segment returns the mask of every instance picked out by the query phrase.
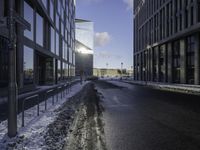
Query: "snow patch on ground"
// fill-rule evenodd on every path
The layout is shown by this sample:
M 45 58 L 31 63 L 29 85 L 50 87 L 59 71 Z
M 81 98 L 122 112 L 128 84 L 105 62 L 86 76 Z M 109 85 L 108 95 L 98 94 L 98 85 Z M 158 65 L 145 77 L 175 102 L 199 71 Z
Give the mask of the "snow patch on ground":
M 88 82 L 86 82 L 81 85 L 82 84 L 76 84 L 71 88 L 70 92 L 61 99 L 60 94 L 59 97 L 58 102 L 56 102 L 53 106 L 52 103 L 52 99 L 50 98 L 48 99 L 47 104 L 47 109 L 45 112 L 45 104 L 44 102 L 40 103 L 40 116 L 37 116 L 37 106 L 35 106 L 25 111 L 25 127 L 21 127 L 22 123 L 22 115 L 21 113 L 17 116 L 18 120 L 18 133 L 16 137 L 10 139 L 7 135 L 7 120 L 4 121 L 0 123 L 0 148 L 1 150 L 6 149 L 12 149 L 37 150 L 45 149 L 44 142 L 44 137 L 43 137 L 46 132 L 47 126 L 54 121 L 58 114 L 55 110 L 59 108 L 61 106 L 71 97 L 78 93 Z

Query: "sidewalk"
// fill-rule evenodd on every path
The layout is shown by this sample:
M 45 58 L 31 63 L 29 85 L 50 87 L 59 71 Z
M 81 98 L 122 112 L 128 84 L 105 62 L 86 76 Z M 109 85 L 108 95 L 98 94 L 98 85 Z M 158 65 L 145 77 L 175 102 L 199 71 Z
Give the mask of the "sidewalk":
M 81 92 L 89 82 L 85 82 L 82 84 L 78 83 L 73 85 L 72 86 L 70 91 L 63 97 L 61 98 L 59 95 L 59 99 L 53 106 L 52 103 L 52 99 L 48 97 L 47 104 L 47 110 L 45 110 L 45 106 L 44 102 L 40 102 L 40 114 L 41 115 L 37 116 L 36 107 L 32 107 L 25 111 L 25 127 L 21 127 L 22 113 L 18 114 L 18 133 L 16 137 L 14 138 L 8 138 L 7 133 L 7 120 L 4 121 L 0 123 L 0 149 L 11 149 L 15 150 L 20 149 L 36 149 L 38 150 L 47 149 L 47 145 L 48 141 L 46 138 L 49 127 L 56 119 L 59 116 L 61 108 L 66 105 L 67 106 L 65 112 L 64 110 L 64 115 L 68 116 L 68 120 L 63 120 L 60 118 L 61 121 L 66 121 L 69 125 L 73 119 L 73 115 L 71 114 L 74 114 L 76 110 L 75 104 L 78 104 L 77 100 Z M 64 143 L 65 141 L 64 137 L 55 142 L 60 142 Z M 57 130 L 53 125 L 52 130 Z M 58 133 L 55 135 L 59 137 L 59 135 L 62 133 Z
M 170 91 L 184 93 L 198 95 L 200 95 L 200 85 L 196 85 L 180 84 L 171 84 L 167 83 L 153 82 L 138 81 L 128 80 L 121 80 L 124 82 L 134 84 L 140 85 L 147 86 L 157 89 Z
M 52 90 L 56 93 L 58 89 L 58 87 L 62 87 L 66 84 L 68 84 L 68 87 L 70 87 L 77 83 L 79 83 L 79 80 L 74 80 L 70 82 L 65 82 L 49 86 L 38 86 L 33 90 L 28 92 L 22 93 L 20 94 L 19 92 L 18 99 L 18 113 L 22 112 L 21 111 L 21 107 L 24 99 L 31 96 L 36 95 L 38 95 L 40 101 L 44 101 L 45 100 L 46 92 L 50 90 Z M 1 97 L 0 95 L 0 122 L 6 119 L 7 117 L 7 110 L 8 106 L 7 105 L 8 97 Z M 35 101 L 33 100 L 34 101 L 29 101 L 30 106 L 36 105 Z

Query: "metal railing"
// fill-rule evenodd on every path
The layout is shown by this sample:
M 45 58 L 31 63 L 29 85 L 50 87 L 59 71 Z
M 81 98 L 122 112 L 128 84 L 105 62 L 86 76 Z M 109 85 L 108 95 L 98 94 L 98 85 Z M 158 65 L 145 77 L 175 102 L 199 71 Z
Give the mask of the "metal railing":
M 59 99 L 58 96 L 59 98 L 59 92 L 61 97 L 60 97 L 62 100 L 62 86 L 58 86 L 60 87 L 57 87 L 57 103 Z
M 67 84 L 64 84 L 64 90 L 65 88 L 64 93 L 66 96 L 69 92 L 69 83 L 65 83 Z
M 52 89 L 50 90 L 48 90 L 45 95 L 45 110 L 47 110 L 47 101 L 49 97 L 49 94 L 51 98 L 52 96 L 52 105 L 54 105 L 54 94 L 55 96 L 54 91 L 56 90 Z
M 71 90 L 72 84 L 71 82 L 66 82 L 65 84 L 58 86 L 48 90 L 47 92 L 46 90 L 44 95 L 43 92 L 42 92 L 38 94 L 32 95 L 27 97 L 22 100 L 22 127 L 24 127 L 25 123 L 25 115 L 24 115 L 25 113 L 27 101 L 28 102 L 34 99 L 38 100 L 37 101 L 37 104 L 33 104 L 34 105 L 33 108 L 36 105 L 37 105 L 37 116 L 39 116 L 40 106 L 40 102 L 45 102 L 45 112 L 48 108 L 48 104 L 47 102 L 49 98 L 52 98 L 52 105 L 56 104 L 55 103 L 55 95 L 56 97 L 56 102 L 60 101 L 59 100 L 59 93 L 61 99 L 65 97 Z M 43 97 L 43 98 L 40 97 L 44 96 Z
M 30 96 L 24 99 L 22 103 L 22 127 L 24 127 L 24 121 L 25 123 L 24 119 L 25 115 L 24 117 L 25 107 L 27 105 L 25 105 L 27 101 L 32 100 L 36 98 L 37 100 L 37 116 L 39 116 L 39 96 L 37 93 L 36 95 Z

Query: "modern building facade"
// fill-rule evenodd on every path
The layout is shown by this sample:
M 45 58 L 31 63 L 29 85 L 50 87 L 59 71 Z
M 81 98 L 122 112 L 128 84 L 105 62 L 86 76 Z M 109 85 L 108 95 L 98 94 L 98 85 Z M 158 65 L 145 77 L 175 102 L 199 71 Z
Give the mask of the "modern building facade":
M 94 27 L 93 22 L 87 20 L 77 19 L 76 20 L 76 42 L 75 46 L 76 54 L 75 56 L 76 76 L 84 75 L 85 76 L 92 76 L 93 74 L 93 56 L 94 50 L 93 52 L 94 46 Z
M 17 53 L 17 83 L 19 89 L 24 89 L 37 86 L 38 85 L 56 84 L 71 77 L 75 75 L 75 7 L 75 0 L 15 0 L 15 4 L 16 12 L 28 22 L 31 26 L 31 31 L 25 30 L 19 25 L 16 25 Z M 2 89 L 7 87 L 8 83 L 8 31 L 7 27 L 0 27 L 0 88 Z M 7 17 L 8 4 L 7 0 L 0 0 L 0 17 Z
M 170 83 L 191 84 L 200 84 L 200 0 L 134 0 L 134 79 L 143 81 L 164 82 Z

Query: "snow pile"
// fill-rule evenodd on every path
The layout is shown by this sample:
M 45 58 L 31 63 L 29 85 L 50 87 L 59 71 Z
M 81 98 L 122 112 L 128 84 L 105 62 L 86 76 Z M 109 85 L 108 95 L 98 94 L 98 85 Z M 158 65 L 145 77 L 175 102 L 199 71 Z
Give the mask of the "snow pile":
M 47 111 L 44 110 L 45 106 L 44 102 L 40 103 L 40 116 L 37 116 L 37 106 L 35 106 L 25 111 L 25 127 L 21 127 L 22 114 L 20 113 L 18 116 L 18 135 L 14 138 L 8 138 L 7 133 L 7 120 L 0 123 L 0 148 L 1 150 L 6 149 L 24 149 L 31 150 L 35 149 L 39 150 L 42 149 L 46 149 L 46 145 L 45 144 L 46 142 L 44 136 L 46 134 L 48 125 L 50 125 L 55 119 L 58 115 L 60 111 L 55 111 L 57 110 L 67 101 L 72 97 L 74 96 L 83 89 L 83 87 L 89 82 L 86 82 L 81 85 L 79 84 L 73 85 L 69 93 L 62 98 L 59 96 L 58 102 L 56 102 L 53 106 L 51 98 L 48 99 L 47 104 Z
M 123 82 L 135 84 L 142 85 L 146 85 L 157 89 L 166 90 L 179 92 L 193 94 L 200 95 L 200 86 L 198 85 L 193 85 L 181 84 L 177 84 L 161 83 L 150 82 L 140 81 L 133 81 L 123 80 Z

